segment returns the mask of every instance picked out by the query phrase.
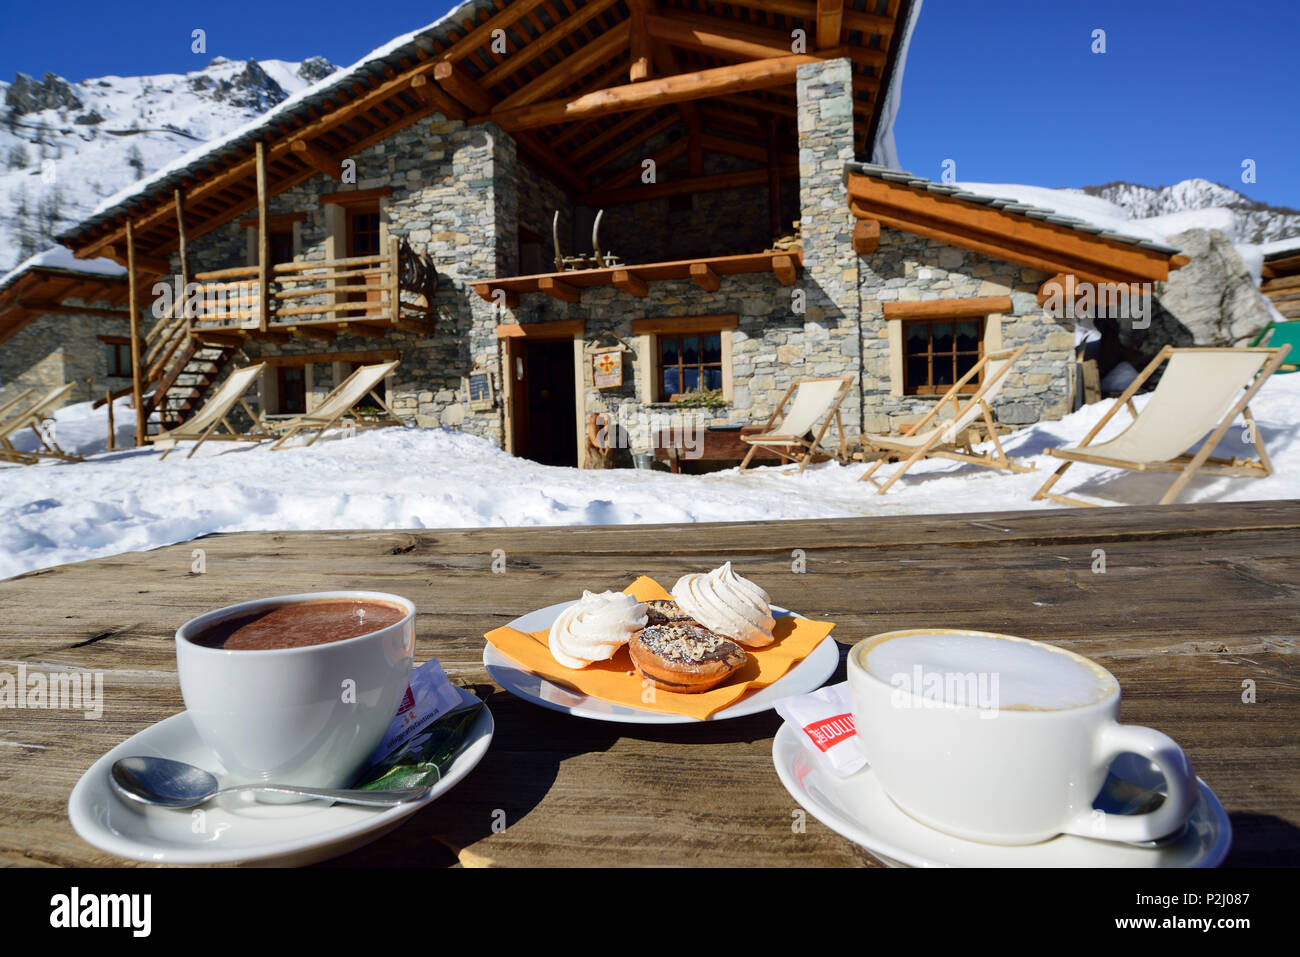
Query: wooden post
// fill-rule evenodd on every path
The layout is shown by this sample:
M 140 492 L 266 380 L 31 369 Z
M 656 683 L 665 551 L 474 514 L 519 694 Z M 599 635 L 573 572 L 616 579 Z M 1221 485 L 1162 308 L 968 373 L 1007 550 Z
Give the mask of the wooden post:
M 190 275 L 188 267 L 187 244 L 187 237 L 185 225 L 182 191 L 178 188 L 174 192 L 178 231 L 179 245 L 178 249 L 180 278 L 180 285 L 179 307 L 185 317 L 184 328 L 184 334 L 187 340 L 191 333 L 192 319 L 185 310 L 187 297 L 186 288 Z
M 147 432 L 147 419 L 144 408 L 142 393 L 142 353 L 140 335 L 138 280 L 136 272 L 133 222 L 127 219 L 126 228 L 129 313 L 132 371 L 132 389 L 133 401 L 136 412 L 136 446 L 141 447 L 145 444 Z
M 106 392 L 105 400 L 107 405 L 107 418 L 108 426 L 107 449 L 109 452 L 115 450 L 115 427 L 113 401 L 113 395 L 111 389 Z
M 389 296 L 390 322 L 396 323 L 401 320 L 400 307 L 400 240 L 395 236 L 389 236 Z
M 630 47 L 631 63 L 628 77 L 632 83 L 649 79 L 651 66 L 651 38 L 647 30 L 646 19 L 646 8 L 647 0 L 629 0 L 631 19 Z
M 256 145 L 256 174 L 258 217 L 258 241 L 259 327 L 262 332 L 267 331 L 270 299 L 269 294 L 270 257 L 268 223 L 268 198 L 265 147 L 264 142 L 258 141 Z
M 781 178 L 779 164 L 778 118 L 770 116 L 768 134 L 768 187 L 770 230 L 774 238 L 780 234 L 782 225 L 781 210 Z

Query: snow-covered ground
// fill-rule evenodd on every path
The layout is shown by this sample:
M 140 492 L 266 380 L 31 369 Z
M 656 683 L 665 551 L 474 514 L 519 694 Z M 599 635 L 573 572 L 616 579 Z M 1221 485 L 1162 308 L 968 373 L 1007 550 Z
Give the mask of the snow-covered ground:
M 188 444 L 161 463 L 153 449 L 106 452 L 105 409 L 91 413 L 88 404 L 69 406 L 56 417 L 56 438 L 63 447 L 87 454 L 86 462 L 0 468 L 0 578 L 38 568 L 185 541 L 206 533 L 278 529 L 370 529 L 739 521 L 1054 508 L 1054 503 L 1030 501 L 1033 493 L 1059 461 L 1042 454 L 1044 449 L 1077 443 L 1110 406 L 1107 401 L 1084 408 L 1063 420 L 1035 425 L 1003 440 L 1008 452 L 1039 466 L 1035 473 L 1009 474 L 938 459 L 915 467 L 883 497 L 858 480 L 866 465 L 819 464 L 797 477 L 790 468 L 691 476 L 633 470 L 587 471 L 542 466 L 510 456 L 485 441 L 455 431 L 387 428 L 272 453 L 268 446 L 211 442 L 187 460 Z M 1266 479 L 1199 476 L 1179 501 L 1204 502 L 1300 497 L 1300 374 L 1272 377 L 1252 405 L 1277 473 Z M 1057 489 L 1102 504 L 1152 504 L 1174 479 L 1169 473 L 1147 475 L 1075 465 Z M 1222 443 L 1218 454 L 1251 454 L 1240 421 Z M 115 412 L 120 442 L 130 443 L 133 416 L 122 399 Z M 1129 422 L 1123 411 L 1098 439 L 1104 440 Z M 20 444 L 33 445 L 29 432 Z

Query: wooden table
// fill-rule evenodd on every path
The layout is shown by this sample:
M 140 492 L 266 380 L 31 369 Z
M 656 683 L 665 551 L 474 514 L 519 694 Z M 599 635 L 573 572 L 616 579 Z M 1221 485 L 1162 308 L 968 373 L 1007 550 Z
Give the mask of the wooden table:
M 673 473 L 680 473 L 684 462 L 696 470 L 706 466 L 732 467 L 743 461 L 753 447 L 741 440 L 741 435 L 755 435 L 764 432 L 763 426 L 744 426 L 740 427 L 709 427 L 704 430 L 699 448 L 690 453 L 681 446 L 679 430 L 662 430 L 654 436 L 654 455 L 656 460 L 666 462 Z M 754 466 L 788 464 L 780 456 L 768 448 L 758 448 L 751 462 Z
M 670 583 L 683 570 L 705 570 L 729 559 L 770 591 L 775 602 L 834 622 L 842 647 L 877 632 L 914 626 L 961 626 L 1051 640 L 1096 659 L 1114 672 L 1124 687 L 1123 720 L 1157 727 L 1177 739 L 1230 813 L 1236 834 L 1230 865 L 1300 864 L 1300 501 L 703 526 L 237 534 L 40 571 L 0 583 L 0 669 L 71 667 L 105 672 L 105 714 L 96 722 L 62 711 L 0 711 L 0 864 L 111 865 L 123 863 L 82 843 L 66 821 L 66 797 L 82 772 L 106 749 L 181 708 L 171 638 L 177 625 L 205 610 L 255 596 L 325 589 L 372 588 L 408 595 L 419 606 L 417 662 L 436 655 L 455 680 L 476 685 L 488 699 L 498 727 L 491 751 L 468 779 L 394 832 L 335 864 L 480 865 L 852 865 L 872 863 L 868 854 L 808 817 L 806 834 L 792 829 L 793 803 L 771 767 L 770 744 L 780 720 L 772 713 L 700 726 L 624 726 L 574 718 L 530 705 L 491 685 L 481 663 L 484 632 L 530 609 L 577 597 L 583 588 L 621 588 L 640 572 Z M 507 572 L 492 573 L 493 549 L 506 551 Z M 807 573 L 792 573 L 794 549 L 806 553 Z M 206 572 L 193 574 L 194 549 L 203 549 Z M 1242 703 L 1245 681 L 1255 687 L 1255 703 Z M 1105 573 L 1094 573 L 1099 548 L 1105 552 Z

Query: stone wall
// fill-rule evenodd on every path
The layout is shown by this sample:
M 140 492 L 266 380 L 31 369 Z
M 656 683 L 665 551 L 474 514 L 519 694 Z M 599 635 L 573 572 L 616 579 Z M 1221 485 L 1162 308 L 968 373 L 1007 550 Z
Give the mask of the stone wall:
M 31 388 L 44 392 L 70 381 L 75 385 L 66 402 L 80 402 L 102 397 L 106 391 L 119 389 L 130 384 L 130 377 L 108 377 L 109 347 L 98 339 L 98 335 L 129 336 L 128 320 L 80 315 L 54 314 L 36 318 L 0 346 L 0 403 L 22 389 Z M 71 300 L 68 305 L 90 305 Z
M 882 228 L 878 250 L 860 259 L 862 323 L 864 431 L 890 432 L 931 410 L 935 397 L 895 395 L 902 387 L 891 374 L 890 321 L 883 317 L 883 303 L 998 296 L 1011 296 L 1012 312 L 996 320 L 1003 349 L 1029 344 L 1029 351 L 1008 377 L 993 406 L 1001 423 L 1019 426 L 1069 413 L 1068 378 L 1074 340 L 1074 326 L 1070 321 L 1056 319 L 1037 304 L 1036 291 L 1050 275 L 911 234 Z
M 804 269 L 796 288 L 806 295 L 802 342 L 786 344 L 801 348 L 802 368 L 791 366 L 795 378 L 851 375 L 855 378 L 861 374 L 860 318 L 858 262 L 851 243 L 854 221 L 849 207 L 844 175 L 845 165 L 854 159 L 852 64 L 846 58 L 800 66 L 797 77 L 801 223 Z M 860 429 L 863 397 L 856 386 L 840 407 L 846 433 L 855 434 Z M 834 427 L 827 434 L 827 441 L 836 434 Z
M 283 344 L 249 339 L 240 360 L 255 361 L 260 357 L 398 349 L 401 362 L 388 385 L 389 401 L 401 415 L 422 426 L 452 425 L 500 442 L 500 413 L 470 414 L 463 395 L 464 376 L 477 365 L 496 369 L 496 316 L 466 283 L 515 271 L 520 190 L 514 141 L 492 125 L 469 126 L 435 114 L 356 154 L 356 190 L 390 187 L 393 193 L 381 201 L 381 219 L 386 235 L 406 238 L 415 252 L 430 256 L 441 280 L 433 301 L 437 331 L 431 336 L 394 329 L 382 339 L 343 334 L 331 343 L 298 338 Z M 318 174 L 269 200 L 269 214 L 306 213 L 306 219 L 297 225 L 297 260 L 319 261 L 329 258 L 328 217 L 320 196 L 354 188 Z M 188 254 L 193 273 L 248 263 L 249 236 L 237 220 L 192 241 Z M 320 394 L 334 384 L 331 366 L 323 362 L 312 365 L 313 392 Z

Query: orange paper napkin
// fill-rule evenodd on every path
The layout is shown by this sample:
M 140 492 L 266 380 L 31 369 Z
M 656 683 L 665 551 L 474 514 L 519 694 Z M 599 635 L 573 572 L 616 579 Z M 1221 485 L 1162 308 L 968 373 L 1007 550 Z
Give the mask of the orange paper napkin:
M 610 660 L 595 662 L 581 670 L 568 669 L 556 662 L 548 648 L 549 629 L 528 634 L 510 627 L 497 628 L 484 636 L 493 646 L 531 672 L 584 695 L 627 706 L 703 719 L 776 681 L 810 653 L 826 638 L 835 624 L 798 618 L 776 618 L 773 644 L 760 649 L 746 649 L 749 661 L 723 685 L 699 694 L 685 694 L 644 686 L 625 645 Z M 623 591 L 640 601 L 671 600 L 671 595 L 653 579 L 641 576 Z

